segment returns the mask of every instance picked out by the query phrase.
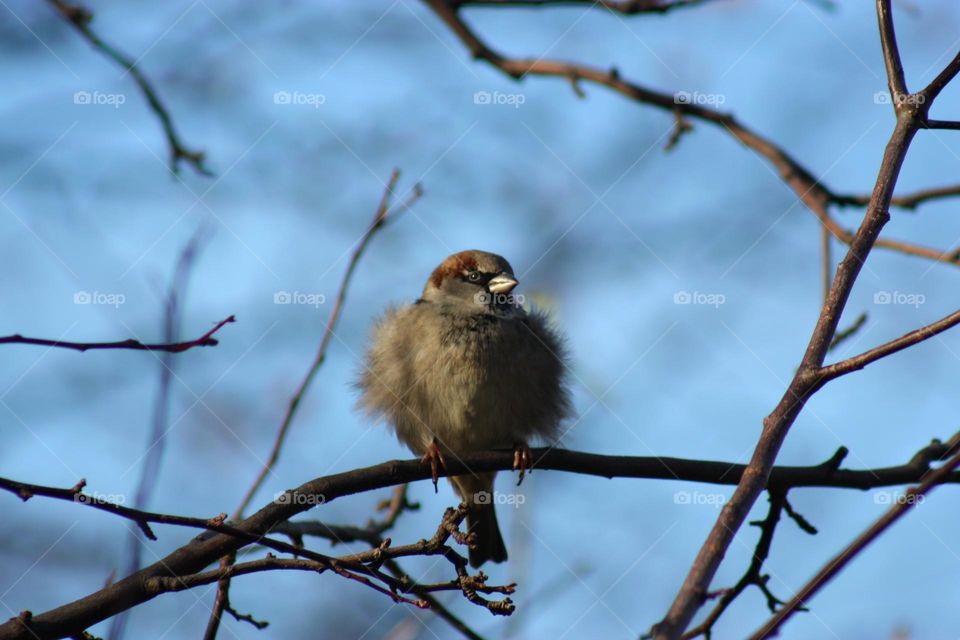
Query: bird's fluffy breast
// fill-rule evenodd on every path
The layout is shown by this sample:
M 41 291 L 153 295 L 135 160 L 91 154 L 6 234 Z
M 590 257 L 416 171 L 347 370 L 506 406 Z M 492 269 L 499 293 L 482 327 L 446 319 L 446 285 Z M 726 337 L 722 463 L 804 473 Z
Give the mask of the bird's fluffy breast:
M 359 383 L 363 391 L 361 404 L 368 412 L 387 419 L 395 429 L 399 439 L 417 453 L 423 453 L 434 435 L 443 447 L 454 452 L 513 446 L 519 441 L 540 437 L 552 441 L 562 420 L 570 414 L 570 403 L 563 383 L 564 351 L 559 339 L 539 312 L 507 319 L 485 314 L 462 316 L 443 313 L 435 304 L 422 303 L 388 311 L 375 330 L 366 368 Z

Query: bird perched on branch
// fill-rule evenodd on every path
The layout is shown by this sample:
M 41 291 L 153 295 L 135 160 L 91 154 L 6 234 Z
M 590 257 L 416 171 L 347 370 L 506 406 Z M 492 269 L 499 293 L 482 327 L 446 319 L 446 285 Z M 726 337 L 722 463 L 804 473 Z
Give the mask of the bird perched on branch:
M 541 313 L 524 311 L 522 297 L 512 293 L 518 282 L 509 263 L 498 255 L 470 249 L 448 256 L 431 274 L 418 301 L 408 306 L 388 309 L 375 328 L 358 385 L 362 392 L 359 404 L 370 416 L 390 422 L 399 440 L 432 467 L 434 486 L 437 481 L 437 467 L 447 458 L 485 449 L 514 448 L 514 468 L 523 474 L 529 462 L 528 443 L 535 438 L 555 443 L 562 421 L 573 413 L 565 380 L 565 351 L 560 337 Z M 450 477 L 450 481 L 468 508 L 467 525 L 474 538 L 468 557 L 475 568 L 487 561 L 504 562 L 508 555 L 496 521 L 493 471 Z

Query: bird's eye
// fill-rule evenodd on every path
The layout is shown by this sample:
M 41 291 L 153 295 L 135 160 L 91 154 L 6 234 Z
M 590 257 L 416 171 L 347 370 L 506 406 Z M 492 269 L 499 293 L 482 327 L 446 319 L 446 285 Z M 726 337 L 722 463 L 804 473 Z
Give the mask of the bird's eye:
M 472 271 L 467 274 L 467 276 L 468 280 L 472 282 L 478 282 L 481 278 L 481 274 L 476 271 Z

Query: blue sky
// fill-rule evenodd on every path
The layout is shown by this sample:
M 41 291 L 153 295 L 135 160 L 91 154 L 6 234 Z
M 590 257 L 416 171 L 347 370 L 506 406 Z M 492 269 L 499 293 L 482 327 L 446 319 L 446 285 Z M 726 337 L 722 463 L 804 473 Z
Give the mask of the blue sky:
M 333 298 L 350 251 L 366 226 L 393 166 L 401 168 L 403 191 L 421 181 L 425 196 L 375 238 L 356 275 L 336 337 L 259 502 L 311 478 L 409 455 L 383 427 L 367 424 L 355 411 L 351 387 L 371 324 L 386 305 L 414 300 L 433 267 L 452 251 L 477 247 L 505 255 L 515 267 L 524 293 L 549 310 L 568 337 L 579 420 L 565 439 L 568 447 L 601 453 L 675 456 L 744 462 L 801 356 L 821 302 L 817 222 L 762 159 L 716 128 L 700 123 L 669 154 L 662 150 L 673 124 L 670 116 L 589 85 L 582 100 L 562 80 L 532 78 L 519 84 L 475 61 L 425 7 L 413 1 L 250 4 L 233 1 L 90 3 L 98 33 L 138 59 L 170 109 L 185 143 L 205 150 L 216 178 L 168 173 L 162 130 L 127 76 L 92 50 L 43 3 L 9 0 L 0 10 L 3 95 L 0 155 L 0 331 L 68 340 L 159 339 L 162 329 L 161 292 L 182 246 L 202 224 L 212 232 L 189 281 L 183 325 L 185 337 L 197 336 L 231 313 L 239 320 L 220 331 L 221 345 L 180 354 L 154 510 L 206 516 L 234 509 L 267 453 L 289 398 L 313 357 L 330 306 L 274 305 L 278 290 Z M 874 101 L 885 85 L 874 14 L 868 3 L 825 9 L 819 2 L 714 2 L 664 16 L 619 17 L 583 8 L 466 11 L 467 20 L 499 51 L 618 67 L 623 76 L 659 90 L 702 95 L 784 147 L 835 192 L 869 193 L 894 119 L 891 108 Z M 635 637 L 662 616 L 730 489 L 674 482 L 600 479 L 543 471 L 523 483 L 524 505 L 499 509 L 512 562 L 484 569 L 496 580 L 519 581 L 516 616 L 504 622 L 453 596 L 449 606 L 482 633 L 494 637 Z M 7 345 L 0 373 L 0 468 L 6 477 L 66 487 L 83 477 L 99 493 L 133 496 L 148 430 L 160 363 L 148 352 L 85 353 Z M 779 458 L 785 464 L 818 464 L 844 444 L 852 468 L 900 464 L 932 439 L 956 431 L 959 337 L 948 333 L 828 385 L 798 418 Z M 951 488 L 944 488 L 876 543 L 785 628 L 782 637 L 877 638 L 907 628 L 916 638 L 952 635 L 960 549 Z M 0 529 L 0 601 L 8 609 L 42 611 L 97 589 L 123 561 L 129 524 L 67 504 L 7 497 Z M 263 575 L 234 582 L 233 604 L 273 623 L 267 632 L 227 620 L 221 638 L 313 637 L 318 620 L 335 619 L 344 637 L 450 637 L 442 622 L 330 576 Z M 865 311 L 869 322 L 835 357 L 855 354 L 957 309 L 954 268 L 879 250 L 872 254 L 848 305 L 843 326 Z M 801 490 L 790 493 L 792 504 L 821 530 L 814 538 L 782 522 L 766 567 L 773 592 L 785 598 L 885 508 L 877 492 Z M 910 88 L 920 88 L 957 51 L 958 6 L 945 1 L 897 5 L 895 16 Z M 157 599 L 134 612 L 130 627 L 149 637 L 197 637 L 214 595 L 200 589 Z M 960 165 L 960 146 L 951 131 L 921 132 L 903 169 L 898 192 L 952 184 Z M 960 242 L 956 202 L 940 201 L 913 212 L 895 211 L 885 235 L 947 249 Z M 432 531 L 453 493 L 420 483 L 411 492 L 424 507 L 400 521 L 393 540 L 414 541 Z M 737 601 L 717 627 L 718 637 L 739 637 L 766 618 L 763 597 L 752 589 Z M 385 491 L 333 502 L 309 514 L 330 522 L 363 523 Z M 742 530 L 714 581 L 717 587 L 734 583 L 749 561 L 758 532 Z M 143 557 L 162 556 L 189 540 L 191 532 L 162 527 Z M 960 106 L 958 88 L 950 87 L 934 107 L 934 117 L 950 118 Z M 123 297 L 123 304 L 75 304 L 79 291 Z M 429 562 L 411 562 L 411 570 L 431 580 L 447 576 Z M 723 304 L 675 304 L 681 292 L 712 297 Z M 882 292 L 911 296 L 915 304 L 875 304 Z M 856 227 L 862 210 L 836 212 L 844 226 Z M 696 492 L 701 504 L 678 504 L 678 492 Z M 491 94 L 491 105 L 474 102 L 477 91 Z

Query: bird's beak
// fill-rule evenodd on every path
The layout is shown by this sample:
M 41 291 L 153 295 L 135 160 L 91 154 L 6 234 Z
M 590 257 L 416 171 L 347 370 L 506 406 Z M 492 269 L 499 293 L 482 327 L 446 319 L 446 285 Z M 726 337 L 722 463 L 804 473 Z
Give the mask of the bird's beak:
M 488 285 L 488 289 L 491 293 L 498 294 L 506 294 L 513 290 L 519 283 L 511 273 L 501 273 L 489 281 Z

